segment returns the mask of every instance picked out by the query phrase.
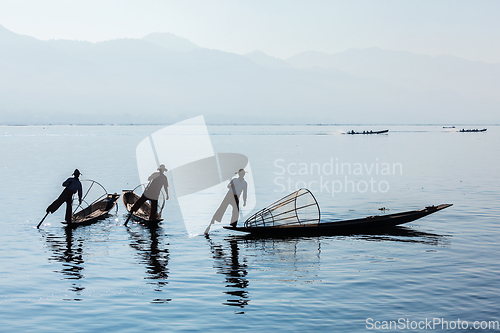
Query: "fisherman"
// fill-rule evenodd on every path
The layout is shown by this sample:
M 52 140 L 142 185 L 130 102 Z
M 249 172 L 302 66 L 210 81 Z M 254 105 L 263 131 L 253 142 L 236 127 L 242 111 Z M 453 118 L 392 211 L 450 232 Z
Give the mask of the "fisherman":
M 162 164 L 158 167 L 158 171 L 151 174 L 148 178 L 149 183 L 141 197 L 140 197 L 132 207 L 130 211 L 130 214 L 125 223 L 126 225 L 134 212 L 138 210 L 147 199 L 151 202 L 151 209 L 149 219 L 152 220 L 157 220 L 157 215 L 158 199 L 162 188 L 164 188 L 166 193 L 166 200 L 170 199 L 169 198 L 168 189 L 168 181 L 166 175 L 163 173 L 168 171 L 164 164 Z
M 78 192 L 79 204 L 81 204 L 82 200 L 82 185 L 79 179 L 79 177 L 81 174 L 79 170 L 75 169 L 73 173 L 73 177 L 68 178 L 67 180 L 63 182 L 62 186 L 66 187 L 65 188 L 58 198 L 46 209 L 46 212 L 51 214 L 58 210 L 60 206 L 64 203 L 66 203 L 65 221 L 69 224 L 71 223 L 72 215 L 72 208 L 73 194 Z
M 214 221 L 221 222 L 223 216 L 228 206 L 231 205 L 232 207 L 232 215 L 230 225 L 234 228 L 237 224 L 239 216 L 239 197 L 243 192 L 243 206 L 246 206 L 247 196 L 247 189 L 248 185 L 244 178 L 246 171 L 243 169 L 239 169 L 238 173 L 238 178 L 233 178 L 227 186 L 228 190 L 229 189 L 224 199 L 217 210 L 213 216 L 211 223 L 213 225 Z

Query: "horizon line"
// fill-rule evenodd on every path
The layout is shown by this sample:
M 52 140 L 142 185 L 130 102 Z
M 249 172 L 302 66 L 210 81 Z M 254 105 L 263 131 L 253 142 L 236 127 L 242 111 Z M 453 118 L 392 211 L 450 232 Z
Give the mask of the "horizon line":
M 440 123 L 303 123 L 305 124 L 299 123 L 206 123 L 210 126 L 447 126 L 445 127 L 454 126 L 500 126 L 500 123 L 462 123 L 458 124 Z M 46 126 L 168 126 L 176 123 L 140 123 L 136 124 L 130 123 L 58 123 L 41 123 L 23 124 L 19 123 L 7 124 L 0 124 L 0 126 L 11 127 Z

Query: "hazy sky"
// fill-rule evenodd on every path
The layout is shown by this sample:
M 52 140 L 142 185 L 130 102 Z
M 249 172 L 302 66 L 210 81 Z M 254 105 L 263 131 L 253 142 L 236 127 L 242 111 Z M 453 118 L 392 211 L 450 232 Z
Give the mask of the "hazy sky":
M 139 0 L 0 0 L 0 25 L 17 33 L 33 36 L 39 39 L 66 39 L 100 41 L 118 38 L 140 38 L 152 32 L 169 32 L 188 39 L 202 47 L 217 49 L 241 54 L 259 49 L 270 55 L 283 58 L 308 50 L 336 53 L 354 47 L 360 48 L 377 46 L 388 50 L 402 50 L 432 55 L 449 54 L 472 60 L 500 63 L 500 1 L 425 0 L 363 1 L 306 0 L 302 1 L 290 0 Z

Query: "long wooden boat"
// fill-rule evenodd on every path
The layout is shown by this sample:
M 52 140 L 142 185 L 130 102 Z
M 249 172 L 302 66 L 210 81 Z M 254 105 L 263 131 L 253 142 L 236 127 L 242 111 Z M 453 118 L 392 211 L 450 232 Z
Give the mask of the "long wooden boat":
M 73 226 L 90 224 L 98 221 L 107 217 L 110 211 L 115 205 L 120 195 L 115 193 L 113 194 L 108 194 L 103 198 L 91 204 L 87 207 L 77 212 L 72 215 L 72 220 L 71 224 L 63 223 L 69 225 Z
M 468 132 L 484 132 L 488 130 L 485 128 L 481 129 L 462 129 L 458 132 L 463 132 L 461 133 Z
M 369 130 L 371 131 L 356 132 L 352 131 L 348 131 L 347 134 L 379 134 L 388 133 L 389 131 L 390 130 L 373 131 Z
M 132 214 L 132 218 L 140 222 L 150 224 L 158 223 L 164 219 L 158 218 L 160 219 L 150 220 L 149 218 L 151 210 L 151 205 L 146 201 L 139 209 Z M 134 190 L 122 190 L 122 197 L 123 203 L 127 211 L 130 213 L 131 208 L 140 197 L 140 196 L 135 193 Z
M 250 233 L 256 236 L 272 237 L 293 236 L 309 236 L 328 235 L 351 234 L 359 234 L 365 232 L 379 231 L 417 220 L 428 215 L 451 206 L 453 204 L 443 204 L 436 206 L 429 206 L 422 209 L 392 214 L 371 216 L 363 218 L 332 222 L 321 222 L 314 224 L 305 224 L 281 225 L 275 226 L 271 225 L 261 226 L 250 226 L 248 223 L 241 227 L 224 226 L 224 228 L 230 230 Z

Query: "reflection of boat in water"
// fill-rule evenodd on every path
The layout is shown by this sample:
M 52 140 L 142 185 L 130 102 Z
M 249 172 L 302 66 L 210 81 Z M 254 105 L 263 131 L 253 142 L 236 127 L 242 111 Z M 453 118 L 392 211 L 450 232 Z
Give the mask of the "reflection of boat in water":
M 140 222 L 148 224 L 156 224 L 162 221 L 161 213 L 165 204 L 164 196 L 162 191 L 159 200 L 163 203 L 159 204 L 159 210 L 157 214 L 158 219 L 152 220 L 149 219 L 151 210 L 151 206 L 149 202 L 144 202 L 139 209 L 132 214 L 132 218 Z M 131 190 L 123 190 L 122 198 L 124 206 L 129 213 L 132 207 L 135 203 L 141 196 L 135 193 L 136 189 L 144 185 L 142 184 Z
M 445 245 L 449 244 L 448 236 L 425 232 L 418 231 L 402 226 L 396 226 L 391 228 L 387 228 L 379 231 L 372 230 L 368 230 L 363 233 L 348 234 L 350 236 L 362 240 L 379 242 L 386 241 L 390 241 L 406 243 L 414 243 L 439 246 L 437 245 Z
M 461 129 L 459 132 L 484 132 L 488 130 L 485 128 L 481 129 Z
M 403 226 L 396 226 L 378 230 L 369 229 L 359 232 L 349 232 L 348 230 L 330 235 L 320 235 L 306 236 L 302 239 L 309 240 L 317 239 L 319 241 L 335 237 L 347 237 L 365 241 L 384 242 L 388 241 L 392 242 L 411 243 L 440 246 L 444 246 L 449 244 L 449 236 L 420 231 L 416 231 L 410 228 Z M 255 243 L 262 247 L 262 242 L 269 240 L 276 244 L 276 242 L 295 240 L 299 240 L 301 237 L 292 237 L 285 235 L 276 235 L 267 237 L 259 234 L 248 234 L 237 236 L 249 244 Z
M 236 237 L 224 240 L 229 243 L 229 252 L 221 245 L 215 243 L 207 236 L 213 257 L 215 261 L 215 266 L 218 272 L 225 275 L 225 286 L 227 290 L 223 292 L 230 298 L 221 304 L 236 307 L 242 309 L 249 303 L 249 297 L 247 289 L 249 282 L 246 277 L 248 273 L 247 270 L 246 260 L 240 258 L 239 244 L 237 243 L 243 240 Z
M 170 255 L 167 245 L 164 241 L 164 233 L 161 227 L 160 227 L 155 224 L 132 229 L 128 227 L 127 228 L 131 241 L 130 246 L 137 251 L 137 255 L 135 256 L 140 264 L 144 264 L 146 267 L 146 273 L 145 280 L 149 280 L 148 284 L 154 285 L 155 292 L 162 292 L 164 286 L 168 284 L 168 275 L 169 273 L 168 266 Z M 171 301 L 171 298 L 159 297 L 154 298 L 151 303 L 167 303 Z
M 64 234 L 58 235 L 52 233 L 41 231 L 42 236 L 45 238 L 48 247 L 52 254 L 48 259 L 50 261 L 56 261 L 61 263 L 62 268 L 59 270 L 55 270 L 54 272 L 63 274 L 63 279 L 71 282 L 71 286 L 69 290 L 75 293 L 74 298 L 64 300 L 82 301 L 82 293 L 85 288 L 80 283 L 84 277 L 83 242 L 83 238 L 78 236 L 75 240 L 73 233 L 77 231 L 70 227 L 65 227 L 60 229 L 64 231 Z
M 356 132 L 353 130 L 349 131 L 348 130 L 347 134 L 379 134 L 388 133 L 389 131 L 390 130 L 385 130 L 375 131 L 369 130 L 371 131 Z
M 319 206 L 312 193 L 305 189 L 300 189 L 256 213 L 247 219 L 242 227 L 235 227 L 225 226 L 224 228 L 236 231 L 248 232 L 255 235 L 270 236 L 299 236 L 332 235 L 350 233 L 362 233 L 368 231 L 378 231 L 406 223 L 411 222 L 451 206 L 451 204 L 444 204 L 436 206 L 429 206 L 422 209 L 393 214 L 369 216 L 368 217 L 348 220 L 331 222 L 320 222 L 320 215 Z

